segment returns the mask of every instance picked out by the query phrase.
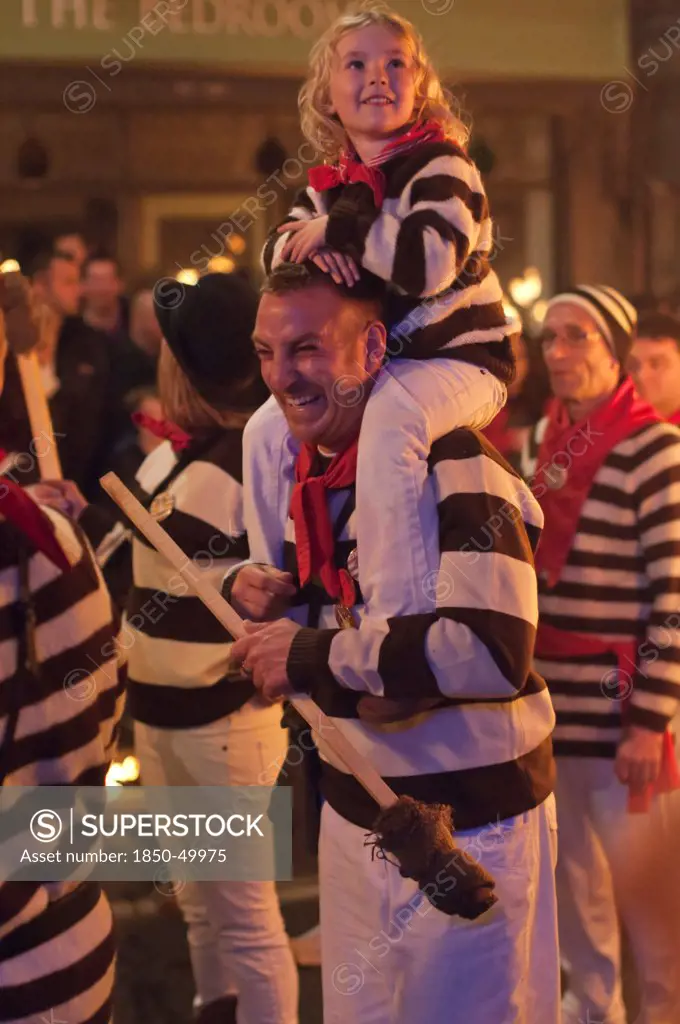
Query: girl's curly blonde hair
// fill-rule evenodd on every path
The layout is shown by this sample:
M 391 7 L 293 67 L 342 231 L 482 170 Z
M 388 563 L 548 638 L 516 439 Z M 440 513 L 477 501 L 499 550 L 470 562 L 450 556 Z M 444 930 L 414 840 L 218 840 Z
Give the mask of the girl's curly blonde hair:
M 374 25 L 386 26 L 407 43 L 412 49 L 416 73 L 415 121 L 435 120 L 447 136 L 464 148 L 469 140 L 469 128 L 462 119 L 460 110 L 451 93 L 442 86 L 440 79 L 426 53 L 421 35 L 409 21 L 376 0 L 364 0 L 359 7 L 340 16 L 317 41 L 311 50 L 309 75 L 299 94 L 298 100 L 303 134 L 326 161 L 336 161 L 349 147 L 350 140 L 338 118 L 330 114 L 330 78 L 331 64 L 339 40 L 348 32 Z

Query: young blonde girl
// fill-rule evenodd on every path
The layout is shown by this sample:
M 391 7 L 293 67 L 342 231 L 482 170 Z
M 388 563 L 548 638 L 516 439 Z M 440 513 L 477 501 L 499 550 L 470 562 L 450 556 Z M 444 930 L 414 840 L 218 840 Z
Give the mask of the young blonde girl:
M 402 583 L 398 603 L 389 598 L 388 615 L 432 610 L 437 589 L 427 584 L 436 568 L 422 542 L 417 508 L 414 495 L 427 472 L 427 458 L 433 442 L 455 428 L 486 426 L 503 406 L 514 368 L 510 337 L 518 328 L 504 317 L 501 286 L 490 264 L 493 243 L 492 226 L 481 176 L 465 151 L 468 134 L 427 57 L 421 38 L 409 21 L 373 3 L 339 18 L 312 48 L 309 75 L 299 97 L 303 132 L 328 162 L 310 171 L 310 185 L 298 194 L 284 224 L 271 233 L 262 256 L 267 274 L 281 261 L 301 262 L 309 258 L 341 285 L 352 287 L 361 267 L 388 282 L 388 359 L 373 389 L 362 424 L 357 473 L 357 514 L 359 581 L 367 605 L 387 593 L 394 595 L 397 572 Z M 249 425 L 250 443 L 272 459 L 277 438 L 286 435 L 283 417 L 271 399 Z M 390 523 L 379 544 L 361 542 L 375 522 Z M 413 569 L 410 587 L 403 586 L 403 557 L 409 558 Z M 399 505 L 386 507 L 385 494 L 399 495 Z

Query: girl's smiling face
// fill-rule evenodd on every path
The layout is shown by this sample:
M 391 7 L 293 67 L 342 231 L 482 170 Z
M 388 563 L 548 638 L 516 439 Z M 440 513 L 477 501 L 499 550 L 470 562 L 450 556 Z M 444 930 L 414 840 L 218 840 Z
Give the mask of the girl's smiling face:
M 362 141 L 386 140 L 402 131 L 413 118 L 416 95 L 416 72 L 413 54 L 408 42 L 388 27 L 381 25 L 373 25 L 348 32 L 340 38 L 332 60 L 329 85 L 330 89 L 331 112 L 337 115 L 355 146 Z

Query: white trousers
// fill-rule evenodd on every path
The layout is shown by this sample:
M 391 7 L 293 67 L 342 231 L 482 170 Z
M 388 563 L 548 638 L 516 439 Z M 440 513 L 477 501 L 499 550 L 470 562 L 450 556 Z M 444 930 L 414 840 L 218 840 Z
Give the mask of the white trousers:
M 237 990 L 239 1024 L 298 1024 L 298 976 L 279 906 L 274 882 L 213 881 L 186 884 L 177 897 L 188 931 L 188 941 L 197 995 L 197 1006 L 205 1006 Z M 249 703 L 231 715 L 205 726 L 183 730 L 159 729 L 135 722 L 135 741 L 144 785 L 190 786 L 195 785 L 273 785 L 287 753 L 287 731 L 281 728 L 281 705 L 261 709 Z
M 476 922 L 449 917 L 434 909 L 418 891 L 415 882 L 402 878 L 394 864 L 373 857 L 365 843 L 366 832 L 345 820 L 326 804 L 323 808 L 320 843 L 320 879 L 324 1024 L 470 1024 L 557 1024 L 559 1017 L 559 965 L 554 874 L 556 854 L 556 816 L 553 796 L 536 809 L 495 826 L 456 835 L 459 845 L 478 858 L 496 879 L 498 903 Z
M 622 995 L 619 913 L 626 925 L 639 978 L 643 1007 L 637 1024 L 672 1024 L 680 1018 L 673 991 L 677 972 L 680 925 L 678 921 L 676 943 L 671 943 L 648 924 L 647 907 L 632 899 L 624 882 L 628 849 L 656 833 L 663 842 L 669 797 L 657 800 L 649 815 L 627 814 L 627 789 L 617 781 L 612 760 L 592 758 L 559 758 L 558 763 L 557 802 L 560 833 L 560 855 L 557 870 L 561 951 L 570 973 L 569 988 L 574 1020 L 601 1021 L 605 1024 L 627 1024 Z M 659 879 L 660 887 L 668 880 Z

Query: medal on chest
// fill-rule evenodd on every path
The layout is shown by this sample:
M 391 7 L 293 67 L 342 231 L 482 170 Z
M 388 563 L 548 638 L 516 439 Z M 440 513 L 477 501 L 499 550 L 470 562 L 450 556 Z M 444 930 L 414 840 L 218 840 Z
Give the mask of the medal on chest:
M 340 601 L 334 605 L 336 621 L 338 625 L 341 629 L 347 629 L 358 628 L 359 624 L 358 617 L 351 606 Z M 344 575 L 344 580 L 346 588 L 351 585 L 355 591 L 354 582 L 358 580 L 358 557 L 357 550 L 355 547 L 350 554 L 347 561 L 347 570 L 340 570 Z
M 159 522 L 168 518 L 172 513 L 175 507 L 175 498 L 168 490 L 157 495 L 151 503 L 149 511 L 153 519 Z
M 551 490 L 561 490 L 565 485 L 568 478 L 568 474 L 566 468 L 553 465 L 545 469 L 543 475 L 546 486 Z

